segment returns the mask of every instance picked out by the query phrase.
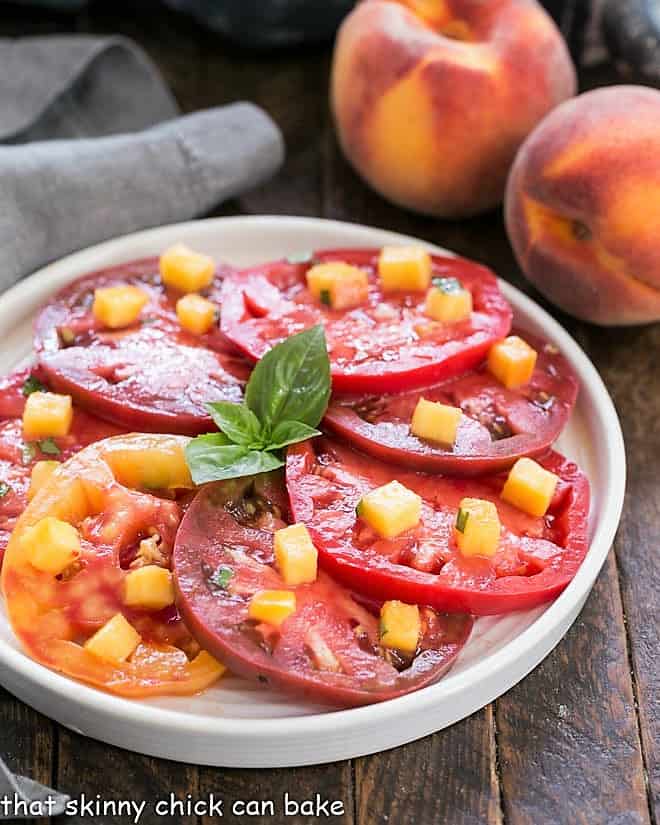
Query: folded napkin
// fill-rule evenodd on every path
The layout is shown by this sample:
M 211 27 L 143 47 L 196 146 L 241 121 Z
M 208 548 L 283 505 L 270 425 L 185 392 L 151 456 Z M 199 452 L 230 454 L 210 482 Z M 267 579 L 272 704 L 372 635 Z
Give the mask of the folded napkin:
M 177 106 L 154 66 L 135 45 L 121 38 L 55 37 L 0 41 L 0 144 L 0 192 L 0 291 L 42 265 L 77 249 L 131 231 L 203 215 L 223 200 L 235 196 L 269 178 L 282 164 L 284 148 L 280 130 L 262 110 L 245 102 L 176 118 Z
M 15 819 L 32 818 L 36 816 L 54 816 L 64 813 L 69 797 L 30 779 L 12 774 L 4 762 L 0 758 L 0 801 L 4 803 L 0 809 L 0 820 L 7 819 Z

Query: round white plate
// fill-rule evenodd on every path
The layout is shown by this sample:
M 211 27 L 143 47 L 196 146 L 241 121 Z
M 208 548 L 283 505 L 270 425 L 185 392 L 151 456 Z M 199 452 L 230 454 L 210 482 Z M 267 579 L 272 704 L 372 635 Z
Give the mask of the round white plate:
M 619 520 L 625 487 L 625 453 L 620 427 L 612 402 L 596 370 L 572 338 L 539 306 L 507 283 L 500 285 L 514 309 L 517 324 L 554 342 L 573 364 L 582 385 L 578 403 L 557 448 L 580 463 L 592 485 L 589 553 L 573 582 L 553 604 L 532 611 L 478 619 L 470 639 L 449 675 L 435 685 L 387 703 L 342 711 L 328 711 L 229 677 L 199 697 L 135 701 L 114 697 L 51 672 L 23 654 L 0 605 L 0 683 L 26 703 L 75 731 L 138 752 L 192 763 L 239 767 L 274 767 L 313 764 L 359 756 L 397 746 L 448 726 L 489 703 L 519 681 L 551 651 L 576 618 L 608 553 Z M 8 370 L 30 355 L 32 316 L 57 288 L 90 270 L 161 252 L 166 246 L 179 241 L 233 264 L 245 265 L 315 248 L 338 246 L 373 246 L 411 241 L 408 237 L 358 225 L 314 219 L 279 217 L 238 217 L 193 222 L 141 232 L 82 251 L 43 269 L 13 288 L 0 298 L 0 373 Z

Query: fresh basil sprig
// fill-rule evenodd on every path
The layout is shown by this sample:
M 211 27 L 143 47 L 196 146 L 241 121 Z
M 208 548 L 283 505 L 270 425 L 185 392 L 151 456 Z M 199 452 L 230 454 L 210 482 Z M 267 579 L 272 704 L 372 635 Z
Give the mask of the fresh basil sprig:
M 321 434 L 316 428 L 327 408 L 331 389 L 330 367 L 323 327 L 319 325 L 294 335 L 272 348 L 256 365 L 247 384 L 244 403 L 239 404 L 221 401 L 206 405 L 221 432 L 199 436 L 191 441 L 186 450 L 186 456 L 193 480 L 198 484 L 267 472 L 283 465 L 281 450 L 287 446 Z

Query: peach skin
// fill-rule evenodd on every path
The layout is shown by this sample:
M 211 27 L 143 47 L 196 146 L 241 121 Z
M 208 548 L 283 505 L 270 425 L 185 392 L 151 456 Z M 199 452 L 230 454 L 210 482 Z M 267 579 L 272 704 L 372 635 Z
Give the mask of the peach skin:
M 331 78 L 331 101 L 338 137 L 346 157 L 366 181 L 389 200 L 411 209 L 436 216 L 452 217 L 467 216 L 495 206 L 501 201 L 509 167 L 523 139 L 551 108 L 575 93 L 575 71 L 561 35 L 546 12 L 535 0 L 363 0 L 343 22 L 336 41 Z
M 507 185 L 505 211 L 507 229 L 515 254 L 526 276 L 551 301 L 573 316 L 604 325 L 640 324 L 660 319 L 660 104 L 660 91 L 638 86 L 617 86 L 591 91 L 559 106 L 533 132 L 518 153 Z

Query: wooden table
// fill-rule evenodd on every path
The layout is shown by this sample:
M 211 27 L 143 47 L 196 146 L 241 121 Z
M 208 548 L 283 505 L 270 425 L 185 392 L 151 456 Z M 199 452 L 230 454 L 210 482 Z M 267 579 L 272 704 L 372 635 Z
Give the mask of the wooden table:
M 616 544 L 586 606 L 565 639 L 535 671 L 495 703 L 443 732 L 380 755 L 320 767 L 280 770 L 220 770 L 187 766 L 140 756 L 82 738 L 38 715 L 19 701 L 0 691 L 0 749 L 15 770 L 74 794 L 150 801 L 170 794 L 202 798 L 212 791 L 230 801 L 241 799 L 280 799 L 285 790 L 298 798 L 321 796 L 344 802 L 345 814 L 332 820 L 344 824 L 437 825 L 643 825 L 660 819 L 660 680 L 657 664 L 660 637 L 658 618 L 660 523 L 660 326 L 605 331 L 556 314 L 592 358 L 612 394 L 622 421 L 629 457 L 628 497 Z M 99 4 L 73 18 L 26 10 L 0 11 L 0 35 L 35 34 L 73 30 L 84 32 L 120 32 L 139 41 L 159 65 L 185 111 L 247 98 L 270 112 L 285 133 L 288 152 L 285 168 L 272 182 L 238 200 L 224 205 L 218 214 L 278 213 L 317 216 L 360 222 L 410 233 L 486 262 L 503 277 L 529 292 L 513 259 L 499 212 L 455 224 L 417 217 L 390 206 L 367 189 L 348 168 L 337 148 L 327 106 L 329 48 L 318 48 L 264 55 L 241 53 L 151 0 Z M 618 80 L 613 70 L 583 72 L 582 87 Z M 160 819 L 149 808 L 140 822 L 191 822 L 187 816 Z M 316 821 L 278 816 L 250 819 L 271 824 Z M 129 822 L 127 817 L 78 818 L 71 822 Z M 224 821 L 239 821 L 226 813 Z

